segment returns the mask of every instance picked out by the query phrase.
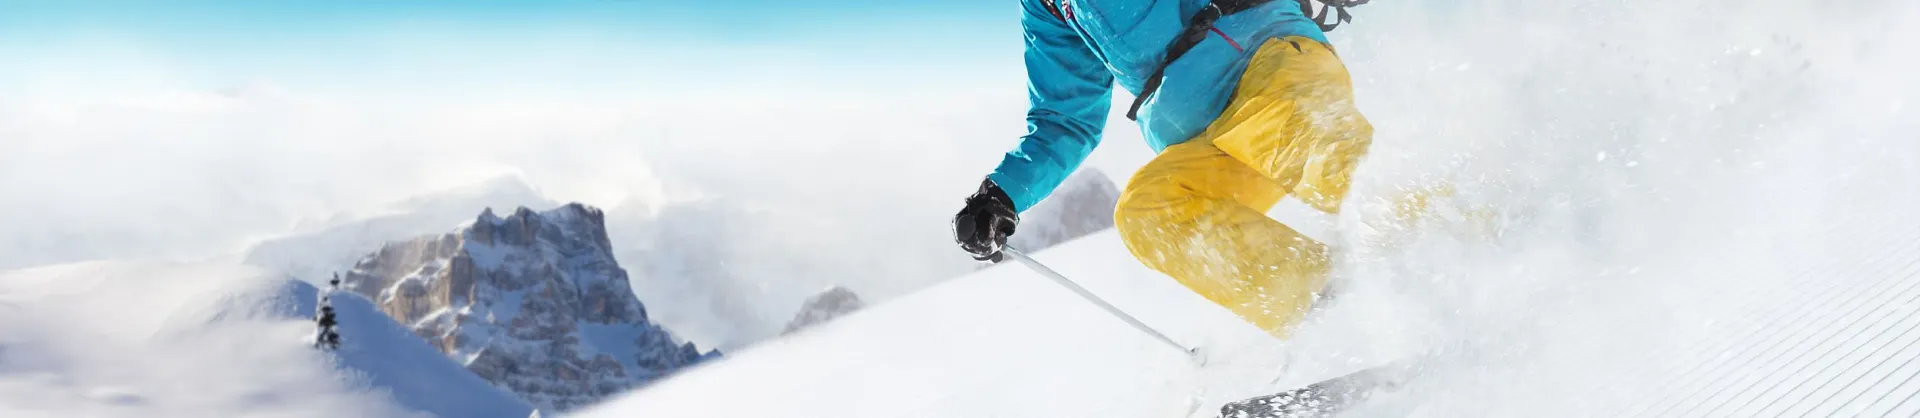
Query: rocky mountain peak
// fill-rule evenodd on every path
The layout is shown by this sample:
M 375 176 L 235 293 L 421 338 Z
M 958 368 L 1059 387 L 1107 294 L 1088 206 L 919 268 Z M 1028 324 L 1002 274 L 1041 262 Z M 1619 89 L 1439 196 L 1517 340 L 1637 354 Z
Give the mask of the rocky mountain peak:
M 1036 251 L 1113 227 L 1113 214 L 1120 196 L 1120 190 L 1108 176 L 1094 168 L 1088 167 L 1080 170 L 1071 175 L 1047 198 L 1038 203 L 1021 215 L 1021 222 L 1016 232 L 1009 240 L 1009 245 L 1028 251 Z
M 391 243 L 360 260 L 346 277 L 345 288 L 373 299 L 384 312 L 475 373 L 548 411 L 564 412 L 648 382 L 718 354 L 704 353 L 649 320 L 643 305 L 633 294 L 627 272 L 616 263 L 601 210 L 574 202 L 540 213 L 521 206 L 503 219 L 490 208 L 454 232 Z
M 819 324 L 862 308 L 864 304 L 859 296 L 851 290 L 841 286 L 834 286 L 806 300 L 797 314 L 784 328 L 782 335 L 791 334 L 807 327 Z

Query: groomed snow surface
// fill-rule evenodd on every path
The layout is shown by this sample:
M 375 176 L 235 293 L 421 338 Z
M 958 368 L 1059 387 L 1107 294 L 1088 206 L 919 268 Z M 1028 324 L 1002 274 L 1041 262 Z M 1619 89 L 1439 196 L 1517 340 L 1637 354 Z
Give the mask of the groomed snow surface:
M 1216 399 L 1256 393 L 1282 374 L 1273 359 L 1244 354 L 1278 350 L 1260 343 L 1271 340 L 1170 281 L 1153 276 L 1125 257 L 1116 235 L 1108 231 L 1034 256 L 1181 342 L 1204 342 L 1214 358 L 1206 369 L 1195 369 L 1186 354 L 1136 331 L 1062 287 L 1016 264 L 1005 264 L 851 314 L 797 334 L 738 352 L 726 361 L 694 368 L 644 391 L 579 414 L 588 417 L 616 417 L 647 413 L 663 416 L 927 417 L 1041 416 L 1187 416 L 1190 397 L 1214 395 Z M 1343 364 L 1299 364 L 1287 373 L 1293 381 L 1337 371 Z
M 1407 389 L 1378 396 L 1379 402 L 1354 410 L 1354 416 L 1728 416 L 1915 416 L 1920 410 L 1920 291 L 1920 226 L 1890 222 L 1871 229 L 1863 221 L 1836 228 L 1860 238 L 1827 256 L 1812 254 L 1789 276 L 1729 274 L 1672 286 L 1646 281 L 1665 293 L 1610 308 L 1590 305 L 1610 295 L 1558 299 L 1564 307 L 1461 326 L 1486 333 L 1445 335 L 1446 322 L 1417 312 L 1418 299 L 1356 289 L 1285 345 L 1267 338 L 1175 285 L 1128 262 L 1114 233 L 1095 235 L 1035 257 L 1184 343 L 1206 346 L 1210 360 L 1201 366 L 1021 266 L 1009 264 L 867 309 L 783 340 L 775 340 L 578 414 L 585 417 L 676 416 L 777 417 L 1211 417 L 1224 402 L 1296 386 L 1439 346 L 1454 354 Z

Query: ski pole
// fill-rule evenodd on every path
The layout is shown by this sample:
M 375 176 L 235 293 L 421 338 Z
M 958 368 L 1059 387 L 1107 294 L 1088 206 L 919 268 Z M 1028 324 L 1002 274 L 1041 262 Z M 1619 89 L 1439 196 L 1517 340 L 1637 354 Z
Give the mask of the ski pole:
M 1188 348 L 1124 312 L 1095 295 L 1083 287 L 1020 251 L 1010 246 L 1004 246 L 1002 252 L 1033 270 L 1071 290 L 1086 300 L 1102 308 L 1112 315 L 1126 322 L 1138 330 L 1153 337 L 1169 346 L 1180 350 L 1199 362 L 1204 363 L 1204 357 L 1200 356 L 1199 347 Z

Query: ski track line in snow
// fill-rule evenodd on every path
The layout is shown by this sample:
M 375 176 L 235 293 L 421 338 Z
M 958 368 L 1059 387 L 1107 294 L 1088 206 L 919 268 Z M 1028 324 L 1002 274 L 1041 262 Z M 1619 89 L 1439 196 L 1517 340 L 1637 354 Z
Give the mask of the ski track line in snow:
M 1742 317 L 1723 322 L 1750 328 L 1752 333 L 1780 328 L 1755 325 L 1775 322 L 1796 312 L 1782 309 L 1767 309 L 1767 301 L 1788 299 L 1797 289 L 1789 288 L 1755 287 L 1741 287 L 1738 294 L 1715 299 L 1713 302 L 1736 304 L 1730 311 L 1746 313 Z M 1641 381 L 1656 381 L 1657 377 L 1664 375 L 1661 360 L 1703 358 L 1709 353 L 1726 353 L 1743 344 L 1743 338 L 1722 338 L 1712 343 L 1693 344 L 1693 350 L 1678 356 L 1662 356 L 1655 352 L 1647 352 L 1628 376 Z M 1840 253 L 1859 253 L 1863 250 L 1880 249 L 1868 259 L 1883 259 L 1903 252 L 1920 251 L 1920 229 L 1902 231 L 1874 228 L 1878 232 L 1873 239 L 1853 241 L 1851 246 Z M 1795 282 L 1816 281 L 1826 276 L 1818 273 L 1832 267 L 1827 263 L 1814 263 L 1798 270 L 1790 276 Z M 1693 361 L 1680 376 L 1700 377 L 1703 369 L 1716 364 L 1727 357 L 1721 356 L 1712 361 Z M 1824 230 L 1826 235 L 1857 225 L 1870 228 L 1884 224 L 1868 221 L 1841 224 Z M 1815 299 L 1831 299 L 1850 294 L 1847 288 L 1828 287 Z M 1662 380 L 1662 394 L 1678 385 L 1693 383 L 1694 379 Z M 1900 242 L 1904 245 L 1885 245 L 1881 242 Z M 1652 404 L 1641 404 L 1643 409 Z M 1865 286 L 1865 282 L 1855 284 Z
M 1751 324 L 1749 333 L 1718 336 L 1720 350 L 1701 352 L 1685 358 L 1699 358 L 1701 354 L 1720 353 L 1710 361 L 1701 361 L 1648 392 L 1661 395 L 1647 397 L 1628 413 L 1602 416 L 1643 416 L 1656 409 L 1652 416 L 1783 416 L 1805 406 L 1804 417 L 1850 391 L 1843 390 L 1913 346 L 1911 341 L 1894 353 L 1882 353 L 1884 348 L 1910 337 L 1920 337 L 1911 321 L 1920 319 L 1912 309 L 1917 298 L 1916 266 L 1920 266 L 1919 229 L 1910 224 L 1897 229 L 1881 223 L 1882 236 L 1891 235 L 1890 231 L 1906 231 L 1907 238 L 1892 241 L 1860 240 L 1891 249 L 1852 260 L 1842 259 L 1820 264 L 1821 268 L 1843 265 L 1826 273 L 1798 274 L 1782 292 L 1803 291 L 1808 297 L 1759 298 L 1750 303 L 1784 300 L 1798 303 L 1751 314 L 1741 321 Z M 1841 403 L 1846 404 L 1878 391 L 1880 400 L 1903 391 L 1908 380 L 1884 391 L 1873 390 L 1876 385 L 1860 388 Z M 1863 373 L 1825 397 L 1815 397 L 1840 378 L 1856 372 Z M 1855 358 L 1854 354 L 1866 347 L 1874 347 L 1865 357 Z M 1822 382 L 1796 396 L 1792 396 L 1813 381 Z M 1898 328 L 1891 342 L 1878 340 Z M 1823 362 L 1820 368 L 1809 374 L 1806 369 Z M 1768 400 L 1754 411 L 1755 401 Z M 1789 398 L 1795 399 L 1786 405 L 1778 403 Z M 1728 352 L 1734 346 L 1742 346 L 1738 351 Z M 1796 382 L 1781 391 L 1786 382 Z M 1838 358 L 1828 355 L 1841 350 Z M 1856 341 L 1870 333 L 1865 341 Z
M 1645 352 L 1621 374 L 1623 380 L 1639 382 L 1663 382 L 1655 392 L 1666 396 L 1651 398 L 1638 397 L 1643 394 L 1630 390 L 1637 385 L 1604 384 L 1600 381 L 1589 381 L 1587 393 L 1604 393 L 1608 397 L 1594 396 L 1569 401 L 1569 410 L 1614 411 L 1603 416 L 1622 416 L 1624 409 L 1640 406 L 1635 412 L 1642 412 L 1655 405 L 1645 400 L 1665 401 L 1676 386 L 1693 383 L 1693 379 L 1671 380 L 1671 360 L 1680 360 L 1679 366 L 1687 370 L 1676 375 L 1699 378 L 1703 369 L 1727 357 L 1713 357 L 1713 361 L 1684 361 L 1688 359 L 1704 359 L 1710 353 L 1726 353 L 1742 345 L 1744 339 L 1723 337 L 1716 339 L 1707 339 L 1691 345 L 1691 350 L 1681 355 L 1666 355 L 1653 351 Z M 1798 289 L 1787 287 L 1736 286 L 1734 292 L 1705 302 L 1728 304 L 1727 311 L 1745 315 L 1721 322 L 1750 329 L 1749 335 L 1775 328 L 1756 325 L 1776 322 L 1796 311 L 1781 309 L 1769 309 L 1768 301 L 1789 299 Z M 1826 236 L 1854 227 L 1872 235 L 1872 239 L 1853 240 L 1840 254 L 1856 254 L 1878 249 L 1869 259 L 1877 260 L 1905 252 L 1920 250 L 1920 227 L 1910 231 L 1884 228 L 1883 219 L 1846 221 L 1824 229 L 1821 235 Z M 1827 276 L 1818 273 L 1830 269 L 1832 263 L 1812 263 L 1788 275 L 1794 283 L 1817 281 Z M 1839 287 L 1827 287 L 1817 299 L 1833 299 L 1850 293 Z M 1902 245 L 1885 245 L 1884 242 L 1906 243 Z M 1721 282 L 1738 282 L 1738 277 Z

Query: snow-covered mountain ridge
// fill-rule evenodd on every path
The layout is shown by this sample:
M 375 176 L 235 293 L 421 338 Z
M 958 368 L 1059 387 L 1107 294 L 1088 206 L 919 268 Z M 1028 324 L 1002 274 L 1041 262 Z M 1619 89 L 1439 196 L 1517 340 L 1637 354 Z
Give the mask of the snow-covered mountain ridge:
M 635 297 L 626 272 L 614 259 L 601 210 L 575 203 L 539 213 L 522 206 L 504 218 L 488 210 L 453 232 L 391 243 L 359 261 L 345 277 L 344 288 L 374 300 L 381 311 L 407 326 L 444 354 L 495 385 L 511 390 L 544 410 L 564 412 L 650 382 L 679 369 L 719 355 L 718 351 L 705 353 L 650 320 L 642 303 Z

